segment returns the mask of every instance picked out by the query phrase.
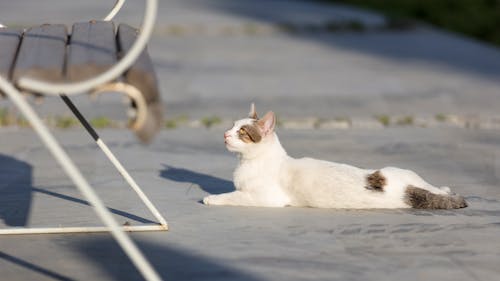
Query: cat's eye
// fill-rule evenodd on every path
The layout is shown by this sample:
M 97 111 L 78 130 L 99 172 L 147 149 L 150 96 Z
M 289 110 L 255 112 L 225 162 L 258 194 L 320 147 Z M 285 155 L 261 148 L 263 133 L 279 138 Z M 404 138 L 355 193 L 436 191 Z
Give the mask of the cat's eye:
M 242 128 L 241 127 L 238 131 L 239 134 L 242 135 L 246 133 L 246 131 Z

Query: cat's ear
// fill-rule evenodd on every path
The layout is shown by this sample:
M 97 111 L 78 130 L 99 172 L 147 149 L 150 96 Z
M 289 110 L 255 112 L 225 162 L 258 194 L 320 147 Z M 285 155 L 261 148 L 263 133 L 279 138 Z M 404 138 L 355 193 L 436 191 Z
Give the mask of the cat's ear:
M 257 123 L 258 127 L 260 128 L 263 135 L 264 136 L 266 136 L 274 132 L 274 130 L 276 122 L 275 114 L 271 111 L 270 111 L 266 113 L 263 118 L 260 119 Z
M 257 120 L 258 118 L 255 107 L 255 105 L 256 104 L 252 103 L 250 108 L 249 117 L 250 118 Z

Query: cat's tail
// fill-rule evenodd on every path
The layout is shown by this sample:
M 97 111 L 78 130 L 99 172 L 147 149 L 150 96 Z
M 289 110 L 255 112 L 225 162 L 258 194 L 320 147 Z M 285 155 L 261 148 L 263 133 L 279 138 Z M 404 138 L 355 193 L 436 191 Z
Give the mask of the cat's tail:
M 464 208 L 468 206 L 467 202 L 466 202 L 464 197 L 456 194 L 436 194 L 424 189 L 410 185 L 407 188 L 405 194 L 405 202 L 413 208 L 420 209 L 453 209 Z

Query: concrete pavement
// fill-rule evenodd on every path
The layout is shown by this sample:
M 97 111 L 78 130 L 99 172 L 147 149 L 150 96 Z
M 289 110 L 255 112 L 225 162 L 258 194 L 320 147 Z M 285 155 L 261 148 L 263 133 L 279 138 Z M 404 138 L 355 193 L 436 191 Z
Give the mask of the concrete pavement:
M 444 280 L 494 280 L 498 274 L 500 221 L 499 184 L 500 172 L 498 143 L 500 135 L 497 131 L 477 131 L 457 129 L 395 129 L 373 130 L 284 130 L 279 132 L 283 145 L 293 157 L 309 156 L 367 167 L 380 167 L 391 165 L 413 169 L 435 184 L 451 186 L 453 190 L 464 195 L 470 204 L 467 209 L 442 211 L 406 210 L 336 210 L 297 208 L 270 209 L 262 208 L 215 207 L 203 206 L 199 201 L 208 194 L 232 190 L 231 174 L 236 162 L 235 156 L 224 150 L 220 129 L 214 130 L 184 128 L 163 132 L 150 147 L 140 146 L 129 132 L 105 130 L 101 134 L 169 222 L 170 230 L 166 232 L 131 234 L 166 280 L 401 280 L 439 279 Z M 71 226 L 100 224 L 91 209 L 59 169 L 43 146 L 36 142 L 36 136 L 29 130 L 9 132 L 2 129 L 3 143 L 0 153 L 2 174 L 1 219 L 10 218 L 9 226 L 23 224 L 26 217 L 29 226 Z M 0 237 L 1 252 L 0 267 L 5 280 L 142 280 L 109 235 L 101 234 L 80 235 L 45 235 L 13 237 Z M 56 133 L 120 223 L 139 225 L 153 220 L 111 165 L 82 131 L 70 130 Z M 17 209 L 10 203 L 15 200 Z

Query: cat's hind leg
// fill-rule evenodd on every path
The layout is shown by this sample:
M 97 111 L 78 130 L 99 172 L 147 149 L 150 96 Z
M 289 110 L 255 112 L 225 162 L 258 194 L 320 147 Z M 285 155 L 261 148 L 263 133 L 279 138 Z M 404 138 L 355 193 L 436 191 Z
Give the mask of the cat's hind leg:
M 435 194 L 445 195 L 450 194 L 450 187 L 437 187 L 429 183 L 413 171 L 399 168 L 391 167 L 386 167 L 382 169 L 381 168 L 380 173 L 386 177 L 388 182 L 397 182 L 399 187 L 405 188 L 408 186 L 414 186 L 428 191 Z
M 444 192 L 446 192 L 448 194 L 452 194 L 450 187 L 446 186 L 440 186 L 442 187 L 437 187 Z
M 383 194 L 386 200 L 385 205 L 391 203 L 396 206 L 401 203 L 408 207 L 423 209 L 454 209 L 468 207 L 464 197 L 451 193 L 449 187 L 435 187 L 427 182 L 414 172 L 410 170 L 406 170 L 392 167 L 387 167 L 379 170 L 374 171 L 367 175 L 366 180 L 366 188 Z

